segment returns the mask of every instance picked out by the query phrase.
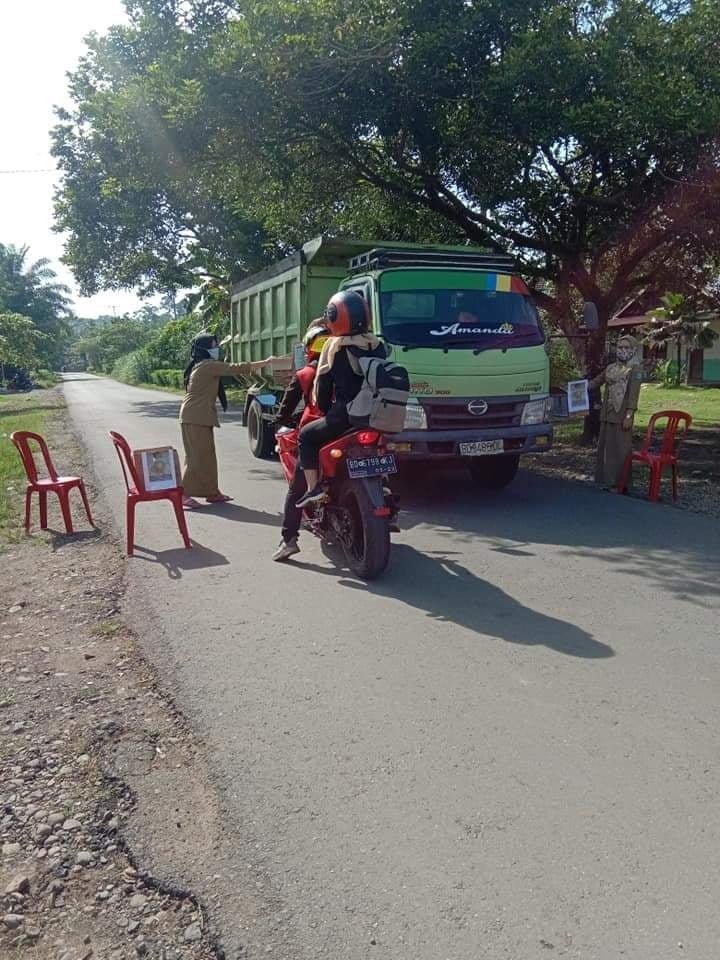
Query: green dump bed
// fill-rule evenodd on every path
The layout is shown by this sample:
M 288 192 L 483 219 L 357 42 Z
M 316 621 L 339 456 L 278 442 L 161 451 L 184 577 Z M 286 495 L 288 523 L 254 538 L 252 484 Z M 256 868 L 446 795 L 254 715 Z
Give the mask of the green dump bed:
M 302 250 L 233 286 L 231 302 L 231 334 L 230 353 L 233 362 L 259 360 L 271 355 L 282 356 L 292 353 L 294 344 L 300 342 L 311 320 L 322 315 L 325 305 L 347 274 L 349 259 L 367 249 L 367 243 L 319 238 L 304 245 Z
M 260 360 L 271 355 L 282 356 L 292 354 L 294 345 L 300 342 L 311 320 L 321 316 L 329 298 L 339 289 L 341 282 L 348 274 L 351 259 L 360 262 L 368 252 L 383 249 L 414 251 L 416 255 L 423 254 L 461 253 L 465 257 L 474 251 L 486 254 L 493 252 L 464 246 L 422 245 L 398 242 L 377 242 L 319 237 L 305 244 L 299 251 L 234 285 L 231 298 L 231 318 L 230 355 L 233 362 Z

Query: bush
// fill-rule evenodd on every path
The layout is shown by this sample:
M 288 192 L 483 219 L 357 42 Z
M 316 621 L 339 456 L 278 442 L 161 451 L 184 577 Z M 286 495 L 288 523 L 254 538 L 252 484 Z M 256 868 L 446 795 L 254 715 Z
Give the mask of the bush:
M 149 382 L 149 376 L 151 372 L 150 360 L 146 349 L 141 348 L 118 359 L 112 369 L 112 376 L 124 382 L 135 385 Z
M 675 387 L 679 386 L 685 372 L 685 365 L 683 365 L 679 373 L 677 364 L 675 361 L 668 359 L 657 364 L 655 368 L 655 377 L 656 381 L 666 387 Z
M 47 369 L 39 369 L 32 374 L 32 379 L 34 384 L 42 388 L 49 388 L 55 386 L 59 381 L 59 376 L 55 373 Z
M 551 390 L 563 386 L 569 381 L 580 379 L 580 373 L 574 353 L 567 339 L 563 338 L 548 340 L 548 353 L 550 361 L 550 382 Z
M 168 388 L 179 389 L 184 389 L 183 370 L 175 370 L 157 369 L 150 372 L 149 377 L 149 382 L 156 385 Z

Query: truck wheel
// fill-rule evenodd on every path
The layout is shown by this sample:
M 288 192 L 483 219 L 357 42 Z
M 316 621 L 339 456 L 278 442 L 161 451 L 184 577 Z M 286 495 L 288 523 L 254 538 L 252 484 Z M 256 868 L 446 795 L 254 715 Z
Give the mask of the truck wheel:
M 498 456 L 481 457 L 471 463 L 469 467 L 472 478 L 481 488 L 499 490 L 510 484 L 515 477 L 519 466 L 519 455 L 504 455 Z
M 250 450 L 254 457 L 261 459 L 268 459 L 274 450 L 274 431 L 271 425 L 262 417 L 262 408 L 259 402 L 252 401 L 247 414 L 247 433 Z
M 388 518 L 375 515 L 373 504 L 363 485 L 348 479 L 340 493 L 340 506 L 346 513 L 348 524 L 348 542 L 343 542 L 343 549 L 349 565 L 355 574 L 365 580 L 374 579 L 384 571 L 388 564 L 390 548 L 390 534 Z

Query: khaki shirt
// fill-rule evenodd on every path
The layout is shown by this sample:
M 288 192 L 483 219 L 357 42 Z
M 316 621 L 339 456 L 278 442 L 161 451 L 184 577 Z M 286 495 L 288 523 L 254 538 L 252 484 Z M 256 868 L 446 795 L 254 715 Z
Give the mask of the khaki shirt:
M 627 413 L 634 414 L 638 406 L 643 378 L 642 368 L 638 365 L 633 365 L 628 376 L 623 400 L 619 410 L 615 410 L 610 401 L 610 388 L 607 377 L 607 368 L 593 381 L 593 385 L 606 383 L 600 418 L 601 422 L 619 424 L 623 422 Z
M 191 372 L 186 393 L 180 409 L 180 423 L 214 427 L 219 427 L 217 404 L 219 381 L 220 377 L 229 376 L 247 376 L 250 372 L 249 363 L 234 364 L 208 359 L 197 363 Z

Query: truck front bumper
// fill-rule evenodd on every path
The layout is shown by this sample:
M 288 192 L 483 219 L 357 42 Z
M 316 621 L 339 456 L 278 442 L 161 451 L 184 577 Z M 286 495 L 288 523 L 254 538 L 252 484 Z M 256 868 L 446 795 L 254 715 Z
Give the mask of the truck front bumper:
M 502 427 L 485 429 L 451 430 L 427 430 L 405 431 L 388 437 L 386 444 L 387 450 L 393 450 L 400 459 L 435 460 L 444 460 L 461 457 L 459 443 L 503 439 L 504 454 L 520 455 L 545 452 L 552 447 L 553 429 L 551 424 L 540 424 L 531 426 Z M 472 459 L 466 456 L 462 460 Z

